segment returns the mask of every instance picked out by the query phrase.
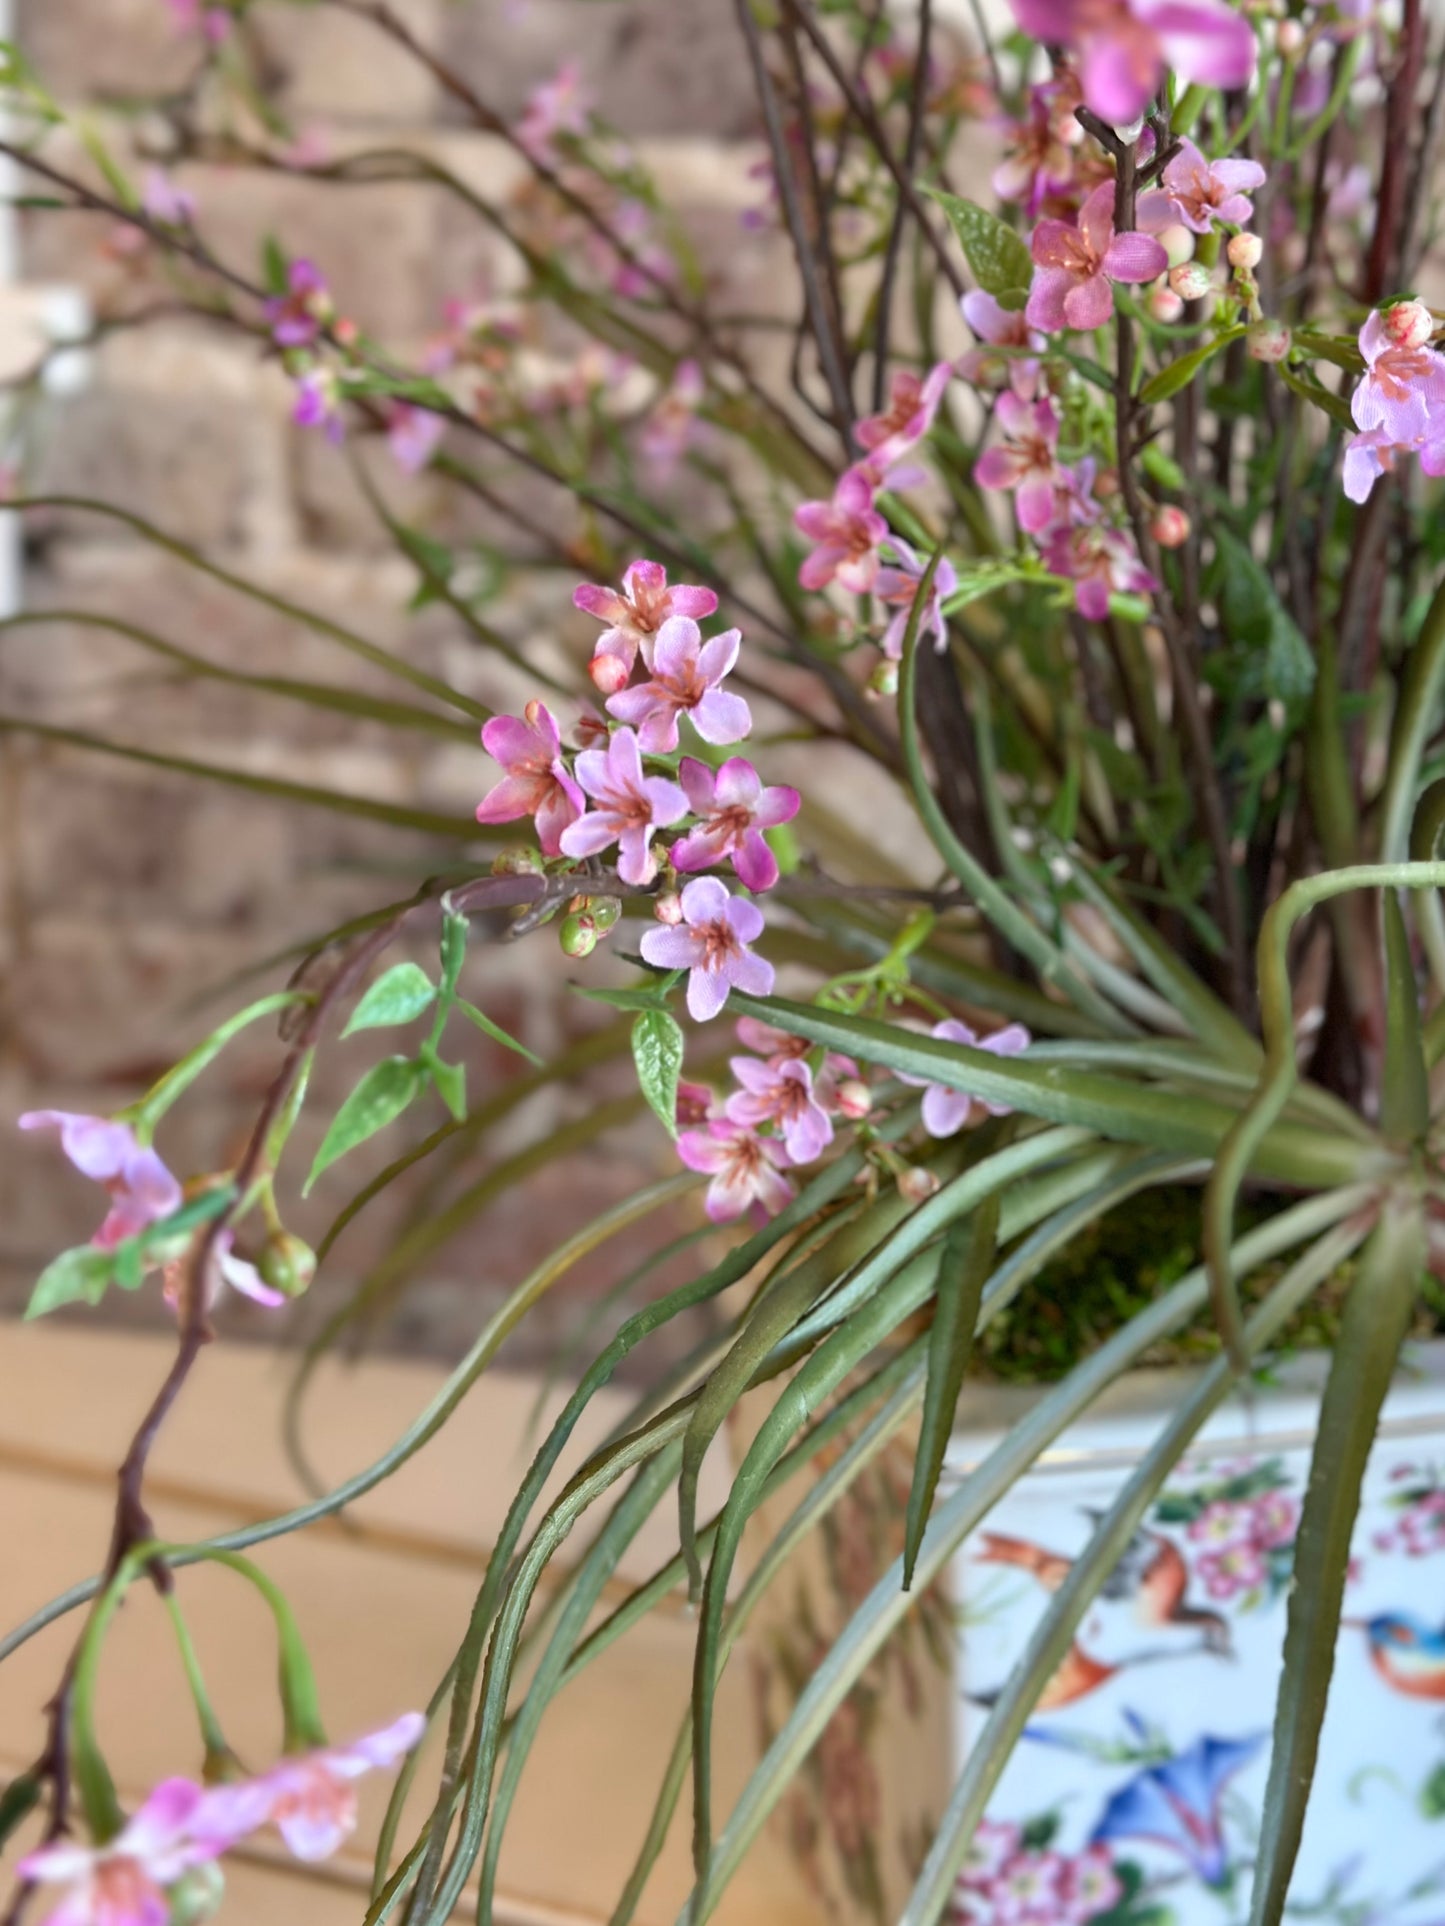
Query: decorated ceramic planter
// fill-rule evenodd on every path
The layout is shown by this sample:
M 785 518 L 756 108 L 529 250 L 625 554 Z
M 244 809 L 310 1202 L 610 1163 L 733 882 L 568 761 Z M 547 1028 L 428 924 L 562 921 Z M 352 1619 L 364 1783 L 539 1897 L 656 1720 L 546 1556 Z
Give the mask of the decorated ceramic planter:
M 996 1789 L 955 1897 L 955 1919 L 976 1926 L 1223 1926 L 1247 1916 L 1297 1529 L 1324 1360 L 1306 1357 L 1281 1374 L 1278 1385 L 1231 1401 L 1168 1480 L 1053 1677 Z M 1366 1479 L 1314 1792 L 1289 1904 L 1294 1916 L 1338 1926 L 1437 1926 L 1445 1917 L 1445 1345 L 1418 1347 L 1393 1389 Z M 1064 1436 L 965 1544 L 954 1571 L 959 1650 L 955 1732 L 961 1761 L 1056 1587 L 1153 1436 L 1189 1373 L 1136 1373 L 1090 1421 Z M 980 1460 L 1028 1396 L 1004 1391 L 974 1405 L 975 1427 L 955 1438 L 950 1467 L 958 1475 Z

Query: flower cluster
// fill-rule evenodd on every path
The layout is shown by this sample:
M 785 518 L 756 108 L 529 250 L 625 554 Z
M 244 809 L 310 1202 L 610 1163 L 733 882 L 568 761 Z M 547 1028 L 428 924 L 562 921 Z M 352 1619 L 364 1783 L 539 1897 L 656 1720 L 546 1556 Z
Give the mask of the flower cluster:
M 288 1756 L 263 1777 L 205 1788 L 181 1777 L 161 1783 L 112 1840 L 89 1847 L 64 1838 L 30 1853 L 17 1867 L 21 1878 L 66 1889 L 46 1926 L 164 1926 L 188 1894 L 196 1893 L 203 1870 L 214 1876 L 216 1860 L 246 1837 L 273 1825 L 295 1857 L 311 1863 L 330 1857 L 357 1826 L 357 1800 L 353 1782 L 369 1770 L 394 1766 L 419 1740 L 426 1726 L 422 1714 L 411 1713 L 345 1747 Z
M 1217 0 L 1012 0 L 1014 14 L 1023 31 L 1046 46 L 1069 48 L 1077 57 L 1077 77 L 1083 103 L 1112 126 L 1126 127 L 1141 117 L 1169 71 L 1180 80 L 1224 88 L 1240 88 L 1252 77 L 1256 57 L 1255 36 L 1248 20 Z
M 1445 1488 L 1436 1472 L 1408 1464 L 1392 1468 L 1391 1479 L 1399 1488 L 1391 1493 L 1388 1502 L 1397 1515 L 1395 1524 L 1372 1535 L 1374 1550 L 1385 1553 L 1400 1552 L 1414 1559 L 1445 1550 Z
M 976 1830 L 955 1889 L 953 1917 L 959 1926 L 1081 1926 L 1116 1907 L 1125 1892 L 1109 1847 L 1102 1843 L 1091 1844 L 1072 1854 L 1026 1844 L 1022 1829 L 1015 1823 L 983 1819 Z
M 1292 1494 L 1277 1489 L 1247 1501 L 1215 1500 L 1187 1527 L 1187 1536 L 1198 1552 L 1194 1567 L 1210 1598 L 1219 1601 L 1256 1595 L 1273 1586 L 1282 1562 L 1287 1572 L 1299 1520 L 1299 1502 Z
M 1445 356 L 1428 345 L 1436 328 L 1433 314 L 1420 301 L 1402 300 L 1369 315 L 1357 338 L 1367 368 L 1351 399 L 1351 413 L 1359 431 L 1346 445 L 1343 468 L 1344 491 L 1351 501 L 1365 501 L 1379 476 L 1392 470 L 1399 457 L 1416 452 L 1423 472 L 1435 478 L 1445 474 Z

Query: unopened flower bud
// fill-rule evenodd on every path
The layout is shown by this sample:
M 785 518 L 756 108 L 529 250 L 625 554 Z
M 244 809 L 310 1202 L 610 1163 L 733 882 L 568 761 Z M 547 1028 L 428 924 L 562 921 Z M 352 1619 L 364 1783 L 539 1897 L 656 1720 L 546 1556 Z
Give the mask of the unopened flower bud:
M 491 862 L 491 873 L 496 876 L 511 875 L 541 875 L 545 873 L 540 854 L 534 847 L 516 846 L 498 852 Z
M 628 666 L 622 658 L 610 652 L 599 649 L 592 657 L 588 665 L 588 673 L 595 687 L 605 696 L 612 696 L 619 692 L 628 682 L 630 673 Z
M 213 1917 L 221 1906 L 225 1893 L 225 1879 L 220 1866 L 211 1860 L 187 1869 L 167 1893 L 170 1926 L 197 1926 Z
M 1429 309 L 1415 299 L 1395 303 L 1382 311 L 1384 328 L 1392 346 L 1409 349 L 1422 347 L 1429 341 L 1434 331 L 1434 319 Z
M 1161 547 L 1170 549 L 1179 547 L 1187 540 L 1191 529 L 1190 518 L 1184 510 L 1176 505 L 1166 504 L 1158 509 L 1151 524 L 1151 531 L 1155 540 Z
M 886 697 L 896 695 L 899 681 L 899 664 L 891 660 L 883 660 L 878 663 L 869 678 L 865 691 L 871 697 Z
M 921 1166 L 909 1166 L 897 1173 L 896 1182 L 899 1193 L 908 1203 L 916 1205 L 925 1202 L 940 1190 L 940 1179 L 931 1171 Z
M 715 1093 L 710 1087 L 686 1081 L 680 1081 L 677 1088 L 675 1108 L 676 1120 L 680 1127 L 695 1126 L 705 1123 L 710 1116 L 715 1098 Z
M 1293 58 L 1301 51 L 1305 43 L 1306 33 L 1302 23 L 1291 18 L 1281 20 L 1276 30 L 1276 43 L 1279 53 L 1286 58 Z
M 871 1093 L 867 1085 L 857 1078 L 848 1078 L 839 1083 L 836 1092 L 836 1103 L 839 1114 L 852 1121 L 857 1121 L 867 1116 L 871 1108 Z
M 1275 363 L 1283 361 L 1290 351 L 1292 339 L 1290 329 L 1283 322 L 1276 320 L 1263 320 L 1251 326 L 1246 337 L 1246 347 L 1251 357 L 1260 362 Z
M 1184 314 L 1184 301 L 1169 286 L 1157 285 L 1150 289 L 1148 297 L 1149 312 L 1156 321 L 1167 324 L 1176 323 Z
M 1255 234 L 1241 233 L 1231 237 L 1227 245 L 1226 253 L 1230 265 L 1236 269 L 1250 272 L 1258 265 L 1263 255 L 1263 241 Z
M 590 915 L 573 913 L 565 917 L 559 926 L 559 942 L 563 953 L 570 958 L 578 960 L 589 956 L 598 944 L 598 934 Z
M 358 339 L 359 331 L 357 324 L 353 320 L 342 318 L 335 321 L 332 331 L 335 340 L 343 347 L 352 347 Z
M 599 935 L 607 935 L 615 926 L 622 915 L 622 906 L 619 900 L 613 897 L 598 897 L 591 900 L 590 917 Z
M 1162 229 L 1156 237 L 1164 248 L 1170 268 L 1182 265 L 1193 259 L 1196 250 L 1197 236 L 1181 222 L 1175 222 Z
M 264 1282 L 290 1299 L 304 1294 L 313 1279 L 317 1266 L 317 1258 L 313 1249 L 301 1239 L 284 1230 L 269 1236 L 259 1257 L 258 1268 Z
M 657 922 L 674 928 L 683 922 L 683 909 L 680 895 L 675 892 L 663 892 L 654 899 L 653 912 Z
M 1170 270 L 1168 278 L 1170 288 L 1184 301 L 1200 300 L 1212 291 L 1212 278 L 1207 267 L 1198 262 L 1190 261 Z

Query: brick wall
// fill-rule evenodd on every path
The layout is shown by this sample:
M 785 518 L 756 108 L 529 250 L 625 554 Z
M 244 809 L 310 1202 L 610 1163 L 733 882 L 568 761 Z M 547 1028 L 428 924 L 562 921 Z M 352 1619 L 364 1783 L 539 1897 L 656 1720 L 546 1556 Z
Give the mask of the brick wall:
M 3 744 L 3 985 L 0 1117 L 34 1105 L 110 1110 L 240 999 L 234 975 L 409 885 L 378 862 L 426 873 L 426 841 L 76 750 L 12 737 Z M 444 608 L 406 615 L 413 575 L 378 539 L 344 454 L 289 426 L 287 385 L 247 341 L 182 318 L 114 334 L 97 351 L 86 391 L 49 408 L 37 485 L 119 502 L 282 596 L 334 617 L 495 705 L 524 695 Z M 738 210 L 753 199 L 750 88 L 730 9 L 716 0 L 638 0 L 596 7 L 571 0 L 401 0 L 401 12 L 509 116 L 565 51 L 581 60 L 606 116 L 646 148 L 731 297 L 755 306 L 786 288 L 775 252 L 736 249 Z M 406 751 L 388 731 L 179 675 L 109 632 L 62 622 L 8 634 L 0 651 L 0 709 L 246 769 L 434 810 L 469 813 L 486 777 L 479 751 L 418 736 Z M 347 313 L 404 353 L 424 340 L 446 295 L 507 274 L 485 232 L 428 192 L 388 184 L 340 191 L 250 171 L 194 166 L 181 171 L 216 251 L 253 271 L 266 232 L 321 260 Z M 386 694 L 389 685 L 303 625 L 204 578 L 102 517 L 58 510 L 34 528 L 26 592 L 32 607 L 104 611 L 245 672 L 333 679 Z M 326 9 L 269 6 L 257 17 L 256 43 L 289 111 L 335 151 L 398 140 L 429 145 L 481 192 L 503 190 L 516 164 L 497 142 L 471 133 L 434 81 L 364 25 Z M 469 1340 L 488 1305 L 570 1226 L 674 1165 L 657 1129 L 644 1124 L 525 1183 L 435 1264 L 388 1325 L 391 1342 L 446 1352 Z M 182 84 L 193 57 L 175 36 L 164 0 L 18 0 L 18 37 L 48 85 L 120 138 L 134 97 Z M 32 1138 L 0 1154 L 0 1307 L 18 1308 L 44 1258 L 88 1229 L 95 1195 Z M 544 1055 L 595 1025 L 596 1012 L 566 992 L 564 962 L 546 937 L 489 953 L 475 992 Z M 275 1054 L 261 1035 L 236 1047 L 170 1137 L 200 1168 L 234 1153 Z M 105 251 L 105 221 L 70 214 L 27 223 L 25 276 L 80 285 L 99 298 L 125 270 Z M 569 1122 L 627 1083 L 620 1070 L 532 1099 L 520 1120 L 461 1163 L 457 1182 L 471 1181 L 533 1133 Z M 492 616 L 516 639 L 540 635 L 570 655 L 588 647 L 592 628 L 567 609 L 561 584 L 517 578 Z M 375 1204 L 339 1247 L 322 1299 L 329 1304 L 373 1261 L 416 1194 L 401 1187 Z M 359 1044 L 333 1054 L 317 1109 L 339 1096 L 370 1056 Z M 517 1061 L 478 1042 L 468 1050 L 474 1092 L 513 1074 Z M 296 1224 L 314 1235 L 350 1187 L 337 1183 Z M 541 1337 L 575 1315 L 575 1305 L 530 1327 Z M 239 1305 L 230 1315 L 250 1335 L 265 1321 Z M 599 1290 L 617 1266 L 605 1264 L 580 1286 Z M 424 515 L 429 485 L 420 482 L 406 500 Z

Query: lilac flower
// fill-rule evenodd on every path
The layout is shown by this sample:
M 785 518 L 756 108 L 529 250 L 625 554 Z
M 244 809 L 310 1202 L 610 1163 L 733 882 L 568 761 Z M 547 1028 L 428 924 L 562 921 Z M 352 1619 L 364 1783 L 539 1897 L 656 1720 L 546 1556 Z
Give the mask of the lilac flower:
M 315 366 L 304 371 L 297 380 L 292 411 L 293 422 L 300 427 L 322 427 L 329 441 L 338 446 L 344 438 L 345 424 L 340 405 L 339 385 L 334 370 L 324 366 Z
M 103 1185 L 111 1197 L 111 1209 L 91 1241 L 98 1248 L 110 1249 L 177 1210 L 183 1199 L 182 1187 L 153 1149 L 140 1146 L 130 1125 L 99 1117 L 49 1110 L 24 1113 L 17 1122 L 22 1130 L 57 1128 L 63 1153 L 80 1172 Z
M 733 987 L 759 996 L 771 993 L 775 973 L 771 964 L 750 952 L 748 945 L 761 934 L 765 920 L 755 904 L 732 896 L 720 879 L 705 877 L 690 882 L 681 892 L 682 924 L 651 929 L 641 937 L 640 949 L 644 960 L 660 970 L 688 970 L 687 1008 L 695 1021 L 707 1021 L 721 1012 Z
M 1037 388 L 1039 362 L 1035 357 L 1045 346 L 1043 337 L 1030 327 L 1022 310 L 1005 310 L 993 296 L 981 290 L 972 290 L 960 299 L 961 314 L 983 346 L 967 351 L 955 365 L 957 374 L 979 387 L 993 388 L 1006 384 L 1026 401 L 1033 398 Z M 1028 351 L 1024 354 L 988 354 L 988 347 Z
M 179 31 L 200 32 L 213 45 L 219 45 L 229 36 L 233 22 L 230 12 L 225 7 L 204 5 L 202 0 L 167 0 Z
M 1188 139 L 1181 141 L 1179 153 L 1164 167 L 1161 187 L 1140 195 L 1136 209 L 1139 227 L 1155 232 L 1176 222 L 1203 236 L 1209 234 L 1214 224 L 1244 225 L 1254 212 L 1248 194 L 1265 183 L 1265 168 L 1256 162 L 1234 159 L 1207 160 Z
M 656 562 L 638 559 L 623 573 L 621 593 L 599 585 L 583 584 L 573 592 L 574 606 L 609 625 L 597 642 L 589 669 L 593 681 L 604 694 L 614 694 L 628 682 L 640 648 L 645 667 L 652 667 L 652 640 L 664 622 L 675 615 L 702 621 L 713 614 L 718 606 L 718 596 L 709 588 L 679 584 L 669 588 L 665 568 Z
M 896 560 L 879 568 L 873 592 L 893 611 L 879 644 L 886 659 L 901 660 L 903 643 L 917 592 L 928 567 L 923 557 L 892 532 L 886 545 Z M 920 623 L 919 635 L 932 634 L 936 651 L 941 652 L 947 647 L 947 625 L 942 603 L 958 589 L 957 572 L 946 556 L 939 561 Z
M 388 1726 L 342 1747 L 325 1749 L 283 1759 L 272 1771 L 254 1780 L 216 1788 L 207 1798 L 207 1812 L 224 1827 L 228 1820 L 249 1819 L 251 1827 L 267 1821 L 274 1824 L 295 1857 L 310 1863 L 329 1858 L 354 1830 L 357 1822 L 357 1796 L 352 1783 L 370 1770 L 390 1768 L 418 1743 L 427 1726 L 423 1714 L 408 1712 Z
M 750 1128 L 725 1118 L 712 1120 L 703 1127 L 683 1132 L 678 1140 L 679 1156 L 686 1167 L 711 1176 L 704 1205 L 711 1220 L 728 1223 L 752 1211 L 765 1217 L 777 1214 L 795 1195 L 793 1184 L 780 1173 L 788 1162 L 786 1147 L 778 1138 L 763 1138 Z
M 697 415 L 706 390 L 703 377 L 696 360 L 687 360 L 679 364 L 670 386 L 647 415 L 639 439 L 639 450 L 654 483 L 665 484 L 672 479 L 682 458 L 701 432 Z
M 1031 247 L 1035 270 L 1025 313 L 1026 321 L 1048 333 L 1071 328 L 1086 331 L 1106 324 L 1113 310 L 1111 282 L 1142 283 L 1153 279 L 1168 267 L 1167 253 L 1155 238 L 1138 232 L 1114 233 L 1115 184 L 1107 181 L 1094 190 L 1080 208 L 1077 227 L 1053 218 L 1040 221 L 1032 236 Z
M 1213 0 L 1012 0 L 1014 15 L 1025 33 L 1043 43 L 1077 50 L 1084 103 L 1114 127 L 1126 126 L 1142 114 L 1168 70 L 1181 80 L 1229 89 L 1243 86 L 1253 74 L 1256 50 L 1253 31 L 1245 18 Z
M 269 298 L 264 305 L 274 343 L 284 349 L 306 347 L 314 344 L 333 315 L 334 309 L 325 278 L 313 262 L 303 257 L 290 262 L 287 273 L 288 294 Z
M 742 1056 L 731 1059 L 730 1068 L 742 1088 L 727 1099 L 725 1116 L 737 1123 L 755 1127 L 770 1122 L 778 1127 L 792 1163 L 805 1164 L 814 1161 L 834 1138 L 833 1124 L 814 1095 L 812 1072 L 807 1062 L 795 1056 L 772 1062 Z
M 152 166 L 147 171 L 142 199 L 142 210 L 154 221 L 175 226 L 190 225 L 198 208 L 194 194 L 174 184 L 161 168 Z
M 730 744 L 748 735 L 753 722 L 746 700 L 723 690 L 721 684 L 736 663 L 742 639 L 735 628 L 703 642 L 697 623 L 687 616 L 670 616 L 658 630 L 652 645 L 651 679 L 621 690 L 607 700 L 608 713 L 637 728 L 639 745 L 647 753 L 667 753 L 678 748 L 678 717 L 686 712 L 700 736 L 711 744 Z
M 231 1289 L 268 1308 L 278 1308 L 288 1301 L 285 1293 L 267 1285 L 255 1265 L 237 1255 L 234 1250 L 234 1233 L 225 1226 L 217 1235 L 211 1247 L 206 1279 L 206 1309 L 213 1308 L 226 1289 Z M 173 1311 L 180 1312 L 191 1261 L 190 1252 L 166 1262 L 162 1274 L 164 1299 Z
M 1162 1764 L 1148 1767 L 1112 1796 L 1092 1834 L 1092 1843 L 1122 1838 L 1147 1839 L 1179 1852 L 1196 1875 L 1215 1888 L 1225 1885 L 1228 1871 L 1220 1810 L 1223 1790 L 1230 1779 L 1253 1759 L 1264 1742 L 1264 1734 L 1235 1742 L 1204 1736 L 1186 1751 Z
M 862 465 L 847 469 L 838 482 L 831 501 L 811 501 L 801 504 L 794 512 L 795 526 L 816 546 L 800 567 L 798 580 L 805 589 L 820 590 L 836 579 L 841 587 L 858 595 L 871 591 L 881 564 L 877 546 L 889 534 L 886 522 L 873 506 L 876 483 Z
M 1053 78 L 1030 87 L 1024 117 L 1006 123 L 1008 130 L 1003 160 L 992 176 L 992 186 L 999 199 L 1022 202 L 1028 218 L 1035 219 L 1044 203 L 1077 185 L 1078 150 L 1085 133 L 1074 114 L 1081 101 L 1076 73 L 1066 68 Z
M 559 158 L 555 142 L 559 134 L 579 139 L 589 132 L 594 97 L 583 81 L 579 64 L 573 59 L 561 64 L 553 78 L 538 85 L 531 94 L 515 131 L 518 142 L 532 159 L 554 167 Z
M 685 874 L 709 868 L 730 856 L 736 873 L 748 889 L 759 894 L 775 886 L 779 873 L 777 861 L 761 832 L 792 820 L 798 813 L 801 800 L 797 790 L 781 785 L 764 788 L 755 768 L 743 757 L 732 757 L 715 771 L 699 760 L 684 757 L 678 773 L 692 812 L 702 821 L 669 852 L 675 868 Z
M 547 857 L 562 853 L 561 834 L 582 815 L 586 806 L 581 788 L 569 773 L 561 755 L 560 731 L 554 718 L 544 704 L 536 699 L 526 704 L 522 719 L 495 715 L 484 726 L 480 736 L 485 749 L 507 771 L 503 780 L 492 788 L 476 809 L 478 822 L 501 823 L 530 815 L 535 818 L 540 848 Z
M 619 845 L 618 873 L 623 881 L 640 887 L 651 881 L 656 869 L 656 858 L 650 847 L 655 829 L 675 824 L 688 810 L 687 796 L 674 781 L 644 775 L 637 735 L 626 727 L 615 732 L 605 750 L 585 750 L 576 758 L 576 778 L 597 806 L 561 831 L 560 852 L 578 858 L 591 857 L 615 842 Z
M 167 1892 L 188 1870 L 212 1860 L 248 1828 L 231 1831 L 215 1826 L 204 1789 L 183 1778 L 170 1778 L 157 1786 L 114 1839 L 92 1847 L 62 1838 L 33 1851 L 16 1868 L 21 1879 L 64 1886 L 66 1891 L 45 1926 L 166 1926 L 172 1914 Z
M 1112 592 L 1151 594 L 1159 587 L 1155 577 L 1142 565 L 1130 538 L 1122 531 L 1097 522 L 1070 525 L 1057 523 L 1048 531 L 1041 545 L 1046 566 L 1053 573 L 1074 580 L 1076 608 L 1088 620 L 1104 620 Z
M 805 1038 L 786 1032 L 753 1017 L 741 1017 L 735 1025 L 735 1034 L 744 1047 L 776 1065 L 789 1060 L 807 1058 L 813 1047 Z M 853 1059 L 840 1053 L 828 1052 L 824 1058 L 822 1068 L 814 1080 L 814 1097 L 829 1112 L 842 1108 L 839 1099 L 841 1081 L 858 1078 L 858 1066 Z
M 899 1072 L 899 1079 L 908 1084 L 925 1086 L 921 1118 L 928 1134 L 938 1139 L 952 1136 L 967 1123 L 974 1109 L 996 1116 L 1008 1114 L 1009 1106 L 990 1103 L 949 1085 L 930 1082 L 925 1078 Z M 987 1038 L 981 1039 L 964 1023 L 954 1018 L 936 1024 L 930 1032 L 931 1037 L 1007 1057 L 1017 1055 L 1028 1048 L 1032 1040 L 1029 1031 L 1021 1024 L 1013 1024 Z
M 925 378 L 909 369 L 895 371 L 891 379 L 888 408 L 882 413 L 862 419 L 857 426 L 857 440 L 870 454 L 863 466 L 876 485 L 906 486 L 912 481 L 915 471 L 899 469 L 904 457 L 930 431 L 944 392 L 955 370 L 950 362 L 939 362 Z
M 415 475 L 426 467 L 446 432 L 446 419 L 432 410 L 397 400 L 389 408 L 387 420 L 387 439 L 393 459 L 404 474 Z
M 996 415 L 1006 441 L 983 452 L 975 467 L 975 479 L 983 488 L 1015 491 L 1015 509 L 1020 527 L 1033 535 L 1046 528 L 1053 518 L 1056 492 L 1066 479 L 1057 457 L 1059 423 L 1052 402 L 1046 397 L 1029 404 L 1010 392 L 999 398 Z
M 1370 315 L 1359 332 L 1359 346 L 1368 368 L 1351 399 L 1351 412 L 1360 430 L 1384 429 L 1396 442 L 1409 442 L 1441 430 L 1445 404 L 1445 357 L 1427 346 L 1434 327 L 1433 316 L 1420 302 L 1404 301 Z

